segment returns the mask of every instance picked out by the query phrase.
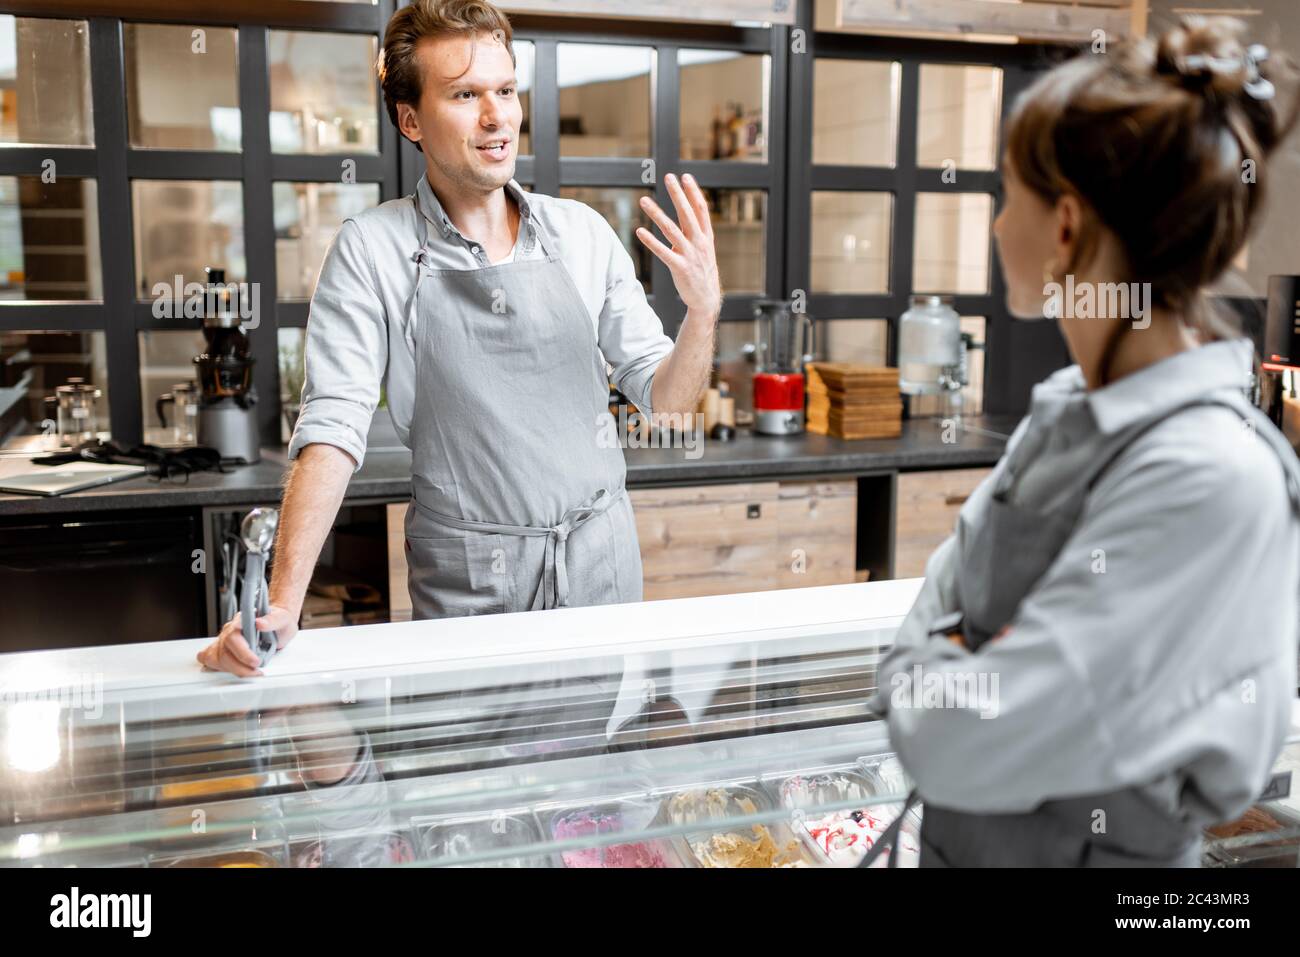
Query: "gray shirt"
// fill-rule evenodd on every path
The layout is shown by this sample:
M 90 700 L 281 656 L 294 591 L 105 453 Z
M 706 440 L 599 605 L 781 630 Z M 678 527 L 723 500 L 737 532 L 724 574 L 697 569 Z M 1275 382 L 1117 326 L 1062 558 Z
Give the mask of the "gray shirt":
M 1300 524 L 1291 509 L 1283 469 L 1274 451 L 1231 410 L 1217 405 L 1183 410 L 1145 433 L 1124 451 L 1085 498 L 1079 522 L 1055 562 L 1026 597 L 1005 634 L 973 654 L 945 639 L 926 637 L 931 621 L 958 608 L 955 585 L 959 536 L 984 520 L 992 487 L 1011 458 L 1020 477 L 1013 502 L 1045 511 L 1082 494 L 1079 463 L 1101 460 L 1117 447 L 1125 428 L 1201 395 L 1245 387 L 1252 362 L 1249 340 L 1205 344 L 1088 393 L 1078 366 L 1062 370 L 1034 388 L 1029 416 L 1017 427 L 1002 461 L 964 505 L 957 531 L 929 558 L 925 583 L 879 673 L 879 687 L 886 698 L 897 674 L 982 674 L 998 677 L 996 705 L 987 718 L 975 707 L 889 708 L 890 737 L 927 802 L 975 813 L 1024 812 L 1047 800 L 1114 791 L 1177 776 L 1178 813 L 1199 824 L 1236 817 L 1259 794 L 1286 737 L 1297 678 L 1297 622 L 1300 617 Z
M 361 467 L 369 424 L 384 384 L 387 403 L 399 440 L 408 445 L 415 388 L 413 295 L 418 271 L 412 257 L 421 242 L 421 214 L 428 222 L 427 264 L 434 269 L 472 269 L 492 266 L 480 241 L 463 236 L 449 219 L 425 177 L 417 187 L 418 213 L 410 197 L 389 201 L 344 221 L 327 252 L 310 306 L 305 349 L 305 375 L 300 412 L 287 455 L 293 459 L 310 443 L 327 443 L 348 452 Z M 539 222 L 575 284 L 592 320 L 593 339 L 604 357 L 615 386 L 648 415 L 654 372 L 674 347 L 645 296 L 630 256 L 605 218 L 582 202 L 527 193 L 513 180 L 507 186 L 520 207 L 521 219 L 514 256 L 517 261 L 545 258 L 536 236 Z M 492 401 L 492 383 L 484 383 L 483 402 Z

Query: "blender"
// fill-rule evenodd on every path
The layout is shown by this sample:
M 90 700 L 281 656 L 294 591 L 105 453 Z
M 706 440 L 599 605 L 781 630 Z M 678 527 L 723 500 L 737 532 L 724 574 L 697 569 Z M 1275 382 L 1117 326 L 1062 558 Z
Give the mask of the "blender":
M 790 435 L 803 433 L 805 424 L 805 389 L 804 364 L 811 359 L 813 340 L 813 326 L 806 314 L 794 312 L 789 302 L 777 300 L 759 300 L 754 304 L 755 334 L 754 354 L 756 365 L 753 384 L 754 428 L 757 433 L 772 435 Z
M 249 339 L 242 329 L 237 289 L 224 283 L 224 270 L 209 268 L 203 330 L 207 345 L 205 351 L 194 358 L 201 395 L 198 414 L 198 440 L 200 445 L 216 449 L 223 460 L 251 464 L 260 461 L 260 445 L 256 410 L 257 396 L 252 381 L 253 358 L 250 353 Z

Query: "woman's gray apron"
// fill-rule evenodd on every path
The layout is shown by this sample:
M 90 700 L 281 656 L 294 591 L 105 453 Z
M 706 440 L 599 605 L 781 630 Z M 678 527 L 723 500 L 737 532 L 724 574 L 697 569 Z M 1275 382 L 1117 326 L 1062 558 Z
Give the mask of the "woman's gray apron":
M 1197 826 L 1177 819 L 1181 779 L 1173 773 L 1153 784 L 1107 793 L 1047 802 L 1031 812 L 1008 814 L 973 814 L 926 804 L 921 832 L 921 866 L 1198 866 L 1201 840 Z M 1088 494 L 1119 455 L 1147 431 L 1187 408 L 1221 404 L 1240 414 L 1274 450 L 1282 463 L 1293 508 L 1300 515 L 1300 469 L 1293 449 L 1262 413 L 1240 397 L 1204 397 L 1133 426 L 1111 456 L 1095 463 L 1081 487 L 1085 490 L 1070 508 L 1041 512 L 1012 504 L 1012 493 L 1020 473 L 1017 464 L 1008 459 L 990 498 L 986 520 L 963 538 L 956 577 L 966 645 L 974 651 L 1012 621 L 1022 601 L 1054 561 L 1074 529 Z M 866 866 L 898 837 L 892 826 L 862 862 Z M 1092 832 L 1097 810 L 1105 811 L 1106 833 Z M 903 810 L 916 802 L 914 791 Z
M 608 428 L 608 381 L 589 313 L 551 238 L 535 216 L 521 222 L 520 249 L 527 248 L 526 230 L 533 229 L 546 257 L 467 270 L 433 269 L 427 265 L 428 222 L 415 200 L 424 236 L 413 258 L 419 272 L 408 315 L 407 336 L 414 348 L 416 385 L 410 436 L 413 494 L 405 525 L 413 618 L 424 619 L 636 601 L 642 598 L 642 569 L 621 447 L 598 439 L 617 432 Z

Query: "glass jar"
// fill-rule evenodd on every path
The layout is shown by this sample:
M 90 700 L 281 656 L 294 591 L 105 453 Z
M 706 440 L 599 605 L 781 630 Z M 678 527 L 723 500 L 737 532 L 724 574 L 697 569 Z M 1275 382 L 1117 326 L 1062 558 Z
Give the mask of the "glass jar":
M 933 395 L 945 391 L 944 383 L 950 369 L 961 362 L 961 341 L 960 316 L 953 307 L 951 298 L 938 296 L 913 296 L 911 306 L 900 319 L 898 359 L 901 391 L 909 395 Z
M 92 385 L 85 383 L 84 378 L 68 378 L 67 384 L 56 387 L 57 416 L 57 431 L 61 445 L 75 447 L 83 442 L 96 440 L 97 430 L 96 401 L 102 396 L 102 392 Z

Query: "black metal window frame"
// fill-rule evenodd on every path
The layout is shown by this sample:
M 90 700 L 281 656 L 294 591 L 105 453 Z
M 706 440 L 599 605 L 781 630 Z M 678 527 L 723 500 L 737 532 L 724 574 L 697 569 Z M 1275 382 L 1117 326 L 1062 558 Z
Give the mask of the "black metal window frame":
M 897 364 L 898 321 L 912 298 L 917 197 L 922 193 L 990 195 L 995 218 L 1001 210 L 1001 165 L 1005 119 L 1019 94 L 1029 86 L 1035 76 L 1066 54 L 1058 47 L 913 39 L 814 31 L 812 3 L 801 4 L 796 30 L 803 30 L 807 50 L 790 56 L 790 100 L 806 107 L 790 113 L 788 195 L 787 296 L 806 291 L 808 314 L 818 320 L 877 319 L 889 323 L 888 362 Z M 898 63 L 901 69 L 895 165 L 891 167 L 814 164 L 812 154 L 815 63 L 821 59 Z M 918 165 L 918 140 L 921 66 L 931 65 L 996 67 L 1002 71 L 1002 96 L 995 169 L 989 172 L 957 168 L 953 182 L 945 182 L 943 170 Z M 893 196 L 888 293 L 845 295 L 811 290 L 812 193 L 824 191 L 885 193 Z M 1056 323 L 1014 321 L 1005 305 L 1006 289 L 995 242 L 990 241 L 989 292 L 978 295 L 954 295 L 954 306 L 961 315 L 980 316 L 986 319 L 984 389 L 984 410 L 992 414 L 1024 410 L 1030 387 L 1068 359 Z
M 916 167 L 916 137 L 920 66 L 924 63 L 990 65 L 1003 69 L 1003 112 L 1052 56 L 1045 48 L 816 33 L 811 3 L 804 3 L 795 26 L 756 27 L 518 15 L 511 18 L 516 39 L 535 44 L 535 74 L 531 100 L 532 155 L 519 158 L 516 176 L 542 194 L 557 195 L 564 186 L 647 189 L 640 158 L 560 157 L 557 48 L 560 43 L 640 45 L 654 49 L 651 93 L 653 196 L 664 209 L 673 210 L 663 179 L 666 172 L 692 173 L 706 189 L 751 189 L 765 192 L 765 291 L 726 296 L 722 321 L 748 321 L 758 298 L 784 298 L 810 287 L 811 193 L 815 190 L 880 191 L 894 194 L 889 293 L 876 296 L 810 294 L 809 313 L 818 319 L 881 318 L 890 322 L 890 360 L 894 361 L 897 321 L 910 298 L 916 194 L 990 192 L 1000 208 L 998 172 L 958 171 L 957 183 L 944 183 L 940 171 Z M 269 29 L 381 35 L 399 0 L 382 0 L 377 5 L 279 0 L 234 0 L 200 14 L 155 0 L 8 0 L 5 11 L 20 16 L 86 20 L 89 25 L 94 147 L 10 147 L 0 150 L 0 175 L 38 175 L 43 160 L 53 158 L 61 175 L 96 178 L 104 298 L 99 302 L 7 302 L 0 305 L 0 330 L 99 331 L 105 334 L 112 401 L 109 426 L 116 440 L 139 442 L 143 427 L 139 390 L 119 385 L 140 381 L 139 332 L 177 328 L 174 320 L 158 320 L 136 294 L 132 179 L 221 180 L 241 182 L 247 277 L 263 288 L 261 328 L 252 338 L 261 434 L 272 445 L 279 438 L 277 329 L 306 327 L 308 302 L 277 299 L 272 191 L 274 181 L 339 183 L 339 161 L 350 154 L 274 154 L 270 152 L 267 38 Z M 134 21 L 237 29 L 242 150 L 232 152 L 131 148 L 128 143 L 123 26 Z M 677 56 L 684 49 L 726 50 L 770 56 L 766 162 L 684 161 L 680 155 L 681 68 Z M 902 65 L 898 149 L 895 167 L 831 167 L 811 163 L 813 66 L 822 57 L 897 62 Z M 1001 273 L 992 247 L 988 295 L 956 297 L 959 312 L 987 317 L 986 411 L 1018 411 L 1033 383 L 1066 358 L 1054 323 L 1014 323 L 1006 311 Z M 356 154 L 356 183 L 379 183 L 381 202 L 411 193 L 424 169 L 423 156 L 389 123 L 376 80 L 380 154 Z M 666 266 L 652 257 L 649 299 L 670 335 L 675 335 L 685 312 Z M 791 52 L 796 29 L 807 41 L 805 51 Z
M 748 319 L 755 300 L 783 294 L 786 221 L 785 174 L 788 45 L 784 29 L 608 19 L 515 15 L 511 17 L 514 39 L 534 44 L 535 62 L 530 121 L 533 155 L 520 157 L 516 176 L 539 193 L 556 196 L 565 187 L 649 189 L 657 203 L 672 215 L 674 210 L 663 179 L 668 172 L 693 175 L 704 189 L 751 189 L 766 192 L 764 291 L 726 296 L 723 319 Z M 651 82 L 651 152 L 644 158 L 567 157 L 560 155 L 557 49 L 560 44 L 600 44 L 641 46 L 653 50 Z M 770 56 L 767 127 L 767 157 L 764 163 L 731 161 L 683 161 L 680 155 L 680 50 L 704 49 Z M 685 312 L 667 267 L 652 257 L 648 299 L 670 335 L 675 336 Z M 410 193 L 424 170 L 423 159 L 410 143 L 402 143 L 403 186 Z M 643 182 L 644 160 L 653 160 L 653 182 Z
M 355 159 L 355 183 L 378 183 L 382 202 L 399 195 L 398 136 L 388 119 L 375 80 L 379 154 L 272 154 L 270 142 L 270 89 L 266 37 L 273 30 L 374 35 L 378 45 L 396 0 L 376 4 L 236 0 L 201 12 L 155 0 L 115 3 L 105 0 L 7 0 L 3 12 L 22 17 L 87 21 L 89 34 L 93 147 L 14 146 L 0 149 L 0 175 L 40 175 L 43 160 L 54 159 L 57 175 L 96 179 L 103 300 L 0 303 L 0 330 L 103 332 L 111 399 L 109 427 L 114 439 L 130 445 L 141 441 L 143 433 L 140 381 L 139 332 L 190 328 L 154 316 L 151 303 L 138 300 L 135 266 L 132 180 L 185 180 L 238 182 L 242 189 L 243 232 L 247 282 L 260 284 L 260 326 L 250 337 L 259 402 L 259 427 L 264 443 L 279 443 L 278 329 L 306 326 L 306 301 L 278 301 L 272 192 L 274 181 L 341 183 L 341 161 Z M 140 148 L 130 147 L 127 121 L 125 24 L 158 23 L 236 30 L 241 147 L 239 152 Z

